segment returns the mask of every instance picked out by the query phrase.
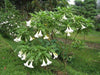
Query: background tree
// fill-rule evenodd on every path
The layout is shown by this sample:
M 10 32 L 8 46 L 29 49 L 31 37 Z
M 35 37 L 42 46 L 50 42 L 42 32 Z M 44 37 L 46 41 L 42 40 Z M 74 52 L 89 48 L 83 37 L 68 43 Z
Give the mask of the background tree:
M 74 13 L 78 15 L 82 15 L 86 18 L 89 18 L 94 19 L 94 15 L 95 17 L 97 15 L 96 10 L 96 0 L 86 0 L 84 1 L 78 0 L 75 1 L 76 6 L 75 7 L 75 12 L 77 13 Z

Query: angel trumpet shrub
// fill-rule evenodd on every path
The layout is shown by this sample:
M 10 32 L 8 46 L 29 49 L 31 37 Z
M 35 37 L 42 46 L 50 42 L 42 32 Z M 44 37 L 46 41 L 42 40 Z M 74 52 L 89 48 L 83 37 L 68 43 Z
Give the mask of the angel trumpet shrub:
M 30 41 L 34 40 L 33 39 L 30 35 Z

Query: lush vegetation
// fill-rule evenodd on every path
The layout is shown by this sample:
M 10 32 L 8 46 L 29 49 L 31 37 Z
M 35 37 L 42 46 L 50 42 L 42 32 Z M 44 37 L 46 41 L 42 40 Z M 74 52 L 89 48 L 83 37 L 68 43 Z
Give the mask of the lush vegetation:
M 65 0 L 61 1 L 61 0 L 56 1 L 56 0 L 44 1 L 30 0 L 23 3 L 21 5 L 22 0 L 17 3 L 16 4 L 17 0 L 12 1 L 6 0 L 0 2 L 1 6 L 0 7 L 0 15 L 1 13 L 0 20 L 0 59 L 0 74 L 3 75 L 16 75 L 20 74 L 25 75 L 64 75 L 68 74 L 69 75 L 99 75 L 100 73 L 100 68 L 97 66 L 100 66 L 100 53 L 99 49 L 100 41 L 99 36 L 100 38 L 100 32 L 95 31 L 96 26 L 94 25 L 97 20 L 95 20 L 96 12 L 96 5 L 94 0 L 88 1 L 88 0 L 83 2 L 78 0 L 76 1 L 76 5 L 69 5 L 67 1 L 65 3 Z M 33 4 L 39 5 L 38 7 L 32 6 Z M 26 4 L 28 8 L 23 9 Z M 44 5 L 44 2 L 47 2 L 48 5 Z M 28 7 L 27 3 L 31 6 Z M 81 10 L 85 9 L 84 11 L 80 11 Z M 83 8 L 81 9 L 81 8 L 81 4 Z M 45 8 L 47 7 L 45 6 L 51 6 L 49 7 Z M 90 3 L 89 7 L 88 3 Z M 20 7 L 17 6 L 20 5 L 21 3 Z M 78 12 L 77 6 L 79 10 Z M 37 4 L 40 3 L 41 5 Z M 89 10 L 94 9 L 91 11 Z M 78 14 L 76 12 L 77 10 Z

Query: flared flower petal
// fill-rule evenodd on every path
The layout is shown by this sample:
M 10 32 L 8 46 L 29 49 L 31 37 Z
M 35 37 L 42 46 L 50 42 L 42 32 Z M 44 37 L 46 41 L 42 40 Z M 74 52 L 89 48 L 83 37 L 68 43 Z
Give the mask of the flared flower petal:
M 47 65 L 49 65 L 53 62 L 51 61 L 47 58 L 46 57 L 47 63 Z
M 45 37 L 42 39 L 49 39 L 49 38 L 46 34 Z
M 39 38 L 38 31 L 34 36 L 35 38 Z
M 44 36 L 43 35 L 41 31 L 41 29 L 38 35 L 40 37 Z
M 66 28 L 65 33 L 68 33 L 69 32 L 69 28 L 67 26 L 67 30 Z
M 81 29 L 85 29 L 86 28 L 83 24 Z
M 43 59 L 43 62 L 41 66 L 47 66 L 47 65 Z
M 32 65 L 33 61 L 31 61 L 31 63 L 26 67 L 33 68 L 35 67 Z
M 71 34 L 74 30 L 71 29 L 71 27 L 69 27 L 69 31 Z
M 24 62 L 24 66 L 28 67 L 29 59 L 25 64 Z

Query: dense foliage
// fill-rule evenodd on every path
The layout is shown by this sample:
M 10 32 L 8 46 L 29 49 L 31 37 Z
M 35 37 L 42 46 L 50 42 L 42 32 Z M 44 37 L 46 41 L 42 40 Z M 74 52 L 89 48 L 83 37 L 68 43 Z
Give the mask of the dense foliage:
M 55 36 L 57 34 L 61 36 L 66 35 L 66 38 L 70 38 L 71 34 L 75 32 L 76 33 L 82 33 L 87 34 L 93 26 L 92 21 L 89 19 L 87 19 L 82 16 L 77 15 L 79 16 L 73 14 L 72 9 L 72 8 L 68 6 L 66 7 L 57 7 L 55 10 L 57 11 L 44 11 L 42 10 L 38 12 L 30 13 L 31 17 L 29 21 L 23 21 L 23 19 L 19 13 L 19 11 L 15 10 L 15 7 L 7 0 L 5 0 L 5 8 L 2 8 L 0 12 L 0 14 L 5 14 L 1 16 L 0 21 L 0 30 L 3 32 L 7 32 L 5 33 L 12 35 L 10 36 L 14 36 L 14 41 L 18 43 L 19 45 L 15 48 L 15 52 L 17 52 L 19 58 L 20 56 L 21 60 L 25 60 L 27 62 L 23 65 L 30 68 L 33 68 L 37 66 L 47 66 L 54 62 L 52 62 L 52 60 L 58 58 L 58 56 L 62 57 L 62 59 L 66 60 L 70 60 L 70 58 L 68 59 L 66 54 L 63 53 L 69 49 L 59 47 L 59 46 L 63 46 L 63 44 L 56 41 Z M 83 42 L 79 41 L 75 41 L 72 45 L 73 47 L 78 48 L 78 47 L 82 48 L 83 46 Z

